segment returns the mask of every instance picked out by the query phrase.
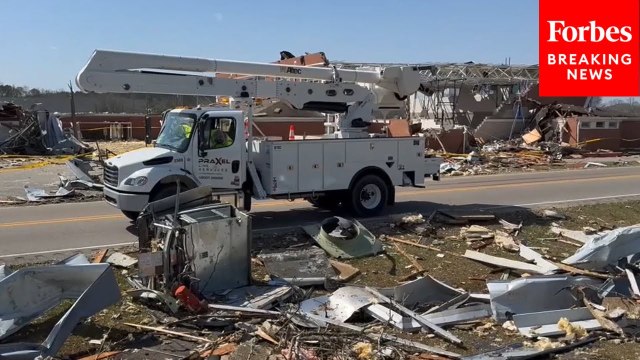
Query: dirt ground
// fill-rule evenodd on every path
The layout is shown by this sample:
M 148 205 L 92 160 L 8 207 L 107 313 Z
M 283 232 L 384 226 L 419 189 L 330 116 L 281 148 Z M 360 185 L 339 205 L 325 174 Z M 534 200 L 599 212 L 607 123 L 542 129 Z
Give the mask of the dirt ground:
M 129 286 L 124 279 L 127 274 L 134 273 L 136 269 L 115 269 L 123 295 L 121 302 L 80 323 L 59 354 L 60 358 L 75 359 L 101 351 L 120 350 L 136 348 L 140 350 L 120 354 L 117 358 L 178 358 L 188 355 L 195 344 L 132 328 L 123 324 L 127 322 L 153 326 L 176 323 L 171 329 L 206 337 L 221 337 L 228 333 L 198 330 L 186 324 L 180 324 L 178 320 L 190 314 L 184 313 L 169 315 L 134 301 L 125 293 Z M 500 278 L 504 272 L 459 256 L 470 247 L 458 236 L 463 225 L 447 225 L 436 222 L 436 232 L 422 236 L 416 235 L 414 226 L 398 226 L 391 222 L 366 225 L 380 239 L 385 235 L 434 247 L 435 251 L 401 243 L 400 248 L 426 270 L 426 274 L 457 288 L 472 292 L 486 293 L 486 280 Z M 526 211 L 495 214 L 500 218 L 516 224 L 522 223 L 524 228 L 514 237 L 517 241 L 530 247 L 554 260 L 560 261 L 574 252 L 578 247 L 557 241 L 557 236 L 548 231 L 552 222 L 569 229 L 580 230 L 586 226 L 600 230 L 640 223 L 640 201 L 627 202 L 590 205 L 558 209 L 564 220 L 552 219 L 541 216 L 539 211 Z M 387 326 L 382 328 L 385 332 L 443 349 L 467 355 L 525 341 L 524 337 L 504 329 L 499 325 L 485 325 L 493 323 L 489 318 L 479 322 L 446 328 L 464 341 L 464 347 L 457 347 L 427 333 L 402 333 Z M 359 286 L 393 287 L 416 270 L 408 259 L 399 252 L 393 241 L 384 240 L 384 253 L 376 256 L 344 261 L 360 269 L 361 274 L 349 283 Z M 583 359 L 588 360 L 639 359 L 640 347 L 631 340 L 608 339 L 602 332 L 600 340 L 567 353 L 556 355 L 558 359 Z M 256 255 L 265 250 L 293 248 L 313 246 L 313 241 L 301 231 L 293 230 L 287 233 L 265 234 L 253 238 L 252 255 Z M 41 341 L 59 317 L 71 303 L 67 302 L 10 337 L 6 341 Z M 522 261 L 519 256 L 492 244 L 477 251 Z M 265 268 L 254 261 L 252 275 L 255 283 L 261 283 L 267 274 Z M 500 229 L 501 225 L 494 220 L 476 223 L 491 229 Z M 106 340 L 103 346 L 90 344 L 89 340 L 102 338 L 106 333 Z M 317 288 L 306 295 L 312 297 L 327 293 L 325 289 Z M 511 271 L 509 278 L 514 279 L 520 275 Z M 129 249 L 129 254 L 135 257 L 135 249 Z M 484 331 L 478 330 L 483 325 Z

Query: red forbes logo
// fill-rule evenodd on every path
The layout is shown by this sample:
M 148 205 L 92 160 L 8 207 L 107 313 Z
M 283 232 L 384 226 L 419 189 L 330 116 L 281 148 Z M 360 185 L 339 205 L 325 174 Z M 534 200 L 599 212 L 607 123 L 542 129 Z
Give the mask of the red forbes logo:
M 640 0 L 614 0 L 608 3 L 590 0 L 586 1 L 568 0 L 558 1 L 540 0 L 540 19 L 539 23 L 540 37 L 540 96 L 640 96 L 640 71 L 638 61 L 640 57 L 640 45 L 638 33 L 640 18 Z

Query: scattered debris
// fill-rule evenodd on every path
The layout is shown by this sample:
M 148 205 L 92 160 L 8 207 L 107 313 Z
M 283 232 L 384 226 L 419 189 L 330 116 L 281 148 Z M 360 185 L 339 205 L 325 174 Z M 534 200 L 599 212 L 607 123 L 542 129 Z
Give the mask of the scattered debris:
M 350 281 L 354 278 L 359 274 L 360 274 L 360 270 L 348 264 L 336 261 L 337 260 L 330 260 L 330 264 L 338 273 L 338 277 L 339 281 L 346 282 Z
M 332 257 L 342 259 L 348 259 L 376 255 L 382 251 L 382 245 L 378 239 L 359 222 L 356 220 L 351 221 L 340 217 L 335 216 L 326 219 L 319 225 L 308 226 L 302 227 L 318 244 L 322 248 Z
M 107 257 L 106 262 L 114 266 L 124 268 L 128 268 L 132 267 L 138 263 L 138 260 L 128 255 L 117 252 L 111 254 Z
M 540 274 L 544 274 L 546 270 L 536 265 L 508 259 L 493 256 L 470 250 L 466 250 L 464 257 L 477 261 L 495 266 L 517 270 L 525 271 Z
M 28 201 L 33 202 L 37 202 L 46 199 L 64 197 L 68 197 L 74 195 L 74 190 L 68 190 L 62 187 L 57 190 L 56 193 L 52 194 L 47 193 L 45 190 L 41 189 L 30 188 L 28 185 L 25 185 L 25 190 L 26 196 Z
M 590 239 L 585 245 L 576 251 L 576 253 L 563 261 L 564 264 L 573 265 L 577 266 L 583 269 L 594 270 L 605 270 L 609 267 L 618 265 L 620 260 L 640 253 L 640 224 L 617 229 Z
M 8 343 L 0 345 L 0 357 L 12 358 L 18 354 L 24 358 L 34 358 L 38 356 L 54 356 L 80 321 L 121 300 L 120 291 L 115 276 L 109 264 L 91 264 L 80 261 L 71 264 L 58 264 L 49 266 L 25 268 L 20 269 L 0 280 L 0 339 L 14 333 L 37 318 L 45 312 L 57 306 L 64 299 L 76 299 L 74 303 L 52 329 L 44 343 L 40 344 L 18 343 Z
M 545 218 L 558 219 L 562 220 L 566 219 L 566 217 L 558 212 L 553 210 L 552 210 L 547 209 L 543 210 L 543 215 Z
M 607 167 L 607 165 L 602 163 L 594 162 L 587 162 L 584 167 L 585 168 L 594 167 L 592 166 L 601 167 Z
M 64 131 L 61 122 L 56 115 L 52 114 L 48 111 L 23 111 L 20 108 L 19 124 L 17 128 L 10 130 L 8 137 L 0 141 L 0 154 L 44 155 L 79 154 L 94 151 L 90 146 L 80 141 L 71 134 Z
M 332 277 L 333 273 L 331 270 L 329 262 L 325 252 L 321 249 L 316 247 L 302 250 L 288 250 L 284 252 L 262 253 L 257 256 L 263 263 L 268 273 L 274 278 L 281 279 L 292 284 L 300 286 L 321 285 L 325 283 L 326 279 Z

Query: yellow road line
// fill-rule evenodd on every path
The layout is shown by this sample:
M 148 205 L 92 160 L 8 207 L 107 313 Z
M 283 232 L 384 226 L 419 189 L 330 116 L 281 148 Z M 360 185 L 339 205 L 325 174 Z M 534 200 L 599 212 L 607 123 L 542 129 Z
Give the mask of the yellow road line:
M 51 224 L 66 223 L 84 221 L 97 221 L 104 220 L 125 219 L 124 215 L 120 214 L 114 214 L 112 215 L 106 215 L 88 216 L 82 217 L 64 218 L 52 219 L 38 220 L 17 222 L 7 223 L 0 223 L 0 228 L 5 227 L 15 227 L 35 225 L 42 225 Z
M 398 192 L 396 197 L 403 198 L 409 197 L 421 194 L 431 194 L 455 192 L 503 188 L 512 188 L 532 186 L 544 184 L 549 185 L 553 184 L 582 183 L 617 180 L 636 178 L 640 179 L 640 175 L 622 175 L 618 176 L 591 178 L 554 180 L 548 181 L 536 181 L 524 183 L 504 184 L 487 185 L 440 189 L 424 189 Z M 102 215 L 79 217 L 27 221 L 7 223 L 0 223 L 0 228 L 20 227 L 38 225 L 56 224 L 65 223 L 92 221 L 115 220 L 125 219 L 124 215 L 118 214 Z M 273 200 L 265 202 L 254 204 L 252 208 L 269 208 L 281 206 L 287 200 Z

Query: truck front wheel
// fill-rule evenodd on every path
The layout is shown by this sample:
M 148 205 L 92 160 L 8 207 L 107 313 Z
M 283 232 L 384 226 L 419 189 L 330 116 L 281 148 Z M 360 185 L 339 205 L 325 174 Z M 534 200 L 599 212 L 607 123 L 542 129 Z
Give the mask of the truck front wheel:
M 122 210 L 122 213 L 128 218 L 133 221 L 136 221 L 139 215 L 139 212 L 135 211 L 128 211 Z
M 381 212 L 388 200 L 389 193 L 385 181 L 375 174 L 370 174 L 362 177 L 356 181 L 351 190 L 349 198 L 350 199 L 349 204 L 352 210 L 357 216 L 366 217 L 377 215 Z

